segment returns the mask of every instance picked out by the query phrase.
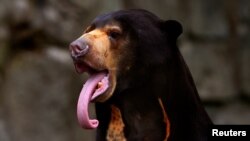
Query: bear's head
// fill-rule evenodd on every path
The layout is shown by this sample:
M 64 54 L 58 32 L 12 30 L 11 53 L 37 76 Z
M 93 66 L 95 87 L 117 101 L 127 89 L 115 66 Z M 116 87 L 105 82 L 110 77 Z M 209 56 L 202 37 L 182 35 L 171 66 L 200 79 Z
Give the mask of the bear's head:
M 88 113 L 88 106 L 89 102 L 104 102 L 114 95 L 122 91 L 132 87 L 142 86 L 148 81 L 148 73 L 154 73 L 154 70 L 159 68 L 168 62 L 171 62 L 174 50 L 176 49 L 176 39 L 182 32 L 182 26 L 177 21 L 171 20 L 165 21 L 160 19 L 150 12 L 143 10 L 123 10 L 114 12 L 99 16 L 87 27 L 82 36 L 70 44 L 70 49 L 76 70 L 79 74 L 86 72 L 90 75 L 81 92 L 78 103 L 78 118 L 81 125 L 86 128 L 95 128 L 98 124 L 98 120 L 89 120 Z

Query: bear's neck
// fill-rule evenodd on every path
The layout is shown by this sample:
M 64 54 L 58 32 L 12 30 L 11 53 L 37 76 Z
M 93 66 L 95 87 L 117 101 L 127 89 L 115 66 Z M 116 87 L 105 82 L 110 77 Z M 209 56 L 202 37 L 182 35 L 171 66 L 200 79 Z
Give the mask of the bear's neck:
M 207 131 L 209 127 L 212 123 L 204 109 L 200 100 L 195 86 L 193 80 L 189 71 L 181 56 L 179 58 L 175 58 L 175 64 L 167 68 L 162 67 L 159 69 L 150 70 L 154 75 L 146 81 L 144 77 L 140 82 L 143 82 L 138 86 L 134 87 L 123 90 L 124 91 L 115 92 L 113 97 L 107 103 L 97 103 L 96 106 L 97 117 L 100 122 L 97 132 L 99 137 L 107 138 L 107 135 L 109 131 L 113 112 L 111 107 L 114 106 L 118 108 L 124 125 L 123 131 L 126 140 L 162 140 L 166 139 L 167 129 L 163 109 L 165 110 L 169 120 L 170 128 L 168 141 L 183 140 L 193 140 L 191 141 L 205 140 Z M 162 107 L 159 103 L 159 97 L 162 103 Z M 171 70 L 170 68 L 176 68 Z
M 160 104 L 158 99 L 154 97 L 153 92 L 148 91 L 148 89 L 142 88 L 137 88 L 136 90 L 130 89 L 118 94 L 117 92 L 114 97 L 107 103 L 96 103 L 96 109 L 97 117 L 100 123 L 98 130 L 98 137 L 100 134 L 107 139 L 109 139 L 110 134 L 117 135 L 116 139 L 122 140 L 121 137 L 125 137 L 127 141 L 134 140 L 138 141 L 149 140 L 161 140 L 163 141 L 166 137 L 166 123 L 164 119 L 163 109 Z M 137 90 L 142 91 L 139 96 Z M 105 115 L 107 117 L 102 117 Z
M 100 126 L 98 130 L 98 135 L 102 134 L 103 137 L 107 138 L 110 133 L 112 127 L 117 128 L 121 131 L 115 134 L 120 136 L 125 137 L 127 141 L 132 140 L 142 140 L 146 139 L 153 140 L 162 140 L 166 139 L 167 134 L 170 134 L 168 141 L 177 140 L 186 140 L 186 139 L 195 141 L 200 140 L 204 137 L 207 129 L 210 123 L 206 113 L 202 107 L 200 101 L 196 95 L 195 90 L 191 90 L 187 91 L 185 87 L 179 88 L 177 86 L 175 90 L 166 90 L 169 88 L 159 89 L 157 85 L 152 90 L 152 86 L 146 85 L 145 87 L 137 88 L 136 90 L 130 89 L 124 92 L 115 94 L 116 96 L 106 103 L 98 103 L 96 106 L 97 117 L 100 122 Z M 164 106 L 167 117 L 168 116 L 169 121 L 168 125 L 164 120 L 164 112 L 159 102 L 159 98 L 160 98 Z M 113 106 L 120 111 L 120 115 L 116 116 L 117 110 L 112 109 Z M 112 125 L 113 123 L 120 124 L 119 128 Z M 170 126 L 170 132 L 171 133 L 167 133 L 167 126 Z M 116 121 L 111 119 L 118 118 L 123 118 Z M 167 95 L 164 97 L 160 97 L 161 94 Z M 121 129 L 122 125 L 124 125 L 122 131 Z M 167 91 L 172 92 L 174 93 L 167 93 Z

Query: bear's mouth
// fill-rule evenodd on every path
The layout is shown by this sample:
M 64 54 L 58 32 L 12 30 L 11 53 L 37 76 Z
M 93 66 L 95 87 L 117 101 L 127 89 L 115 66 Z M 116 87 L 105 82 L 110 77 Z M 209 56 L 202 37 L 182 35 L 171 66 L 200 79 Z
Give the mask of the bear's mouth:
M 75 63 L 76 72 L 80 73 L 80 74 L 85 72 L 88 73 L 89 77 L 83 86 L 82 90 L 85 90 L 84 93 L 79 93 L 84 95 L 88 94 L 90 97 L 90 101 L 93 102 L 103 102 L 106 100 L 105 96 L 101 96 L 106 92 L 109 87 L 109 71 L 104 69 L 102 70 L 98 70 L 93 67 L 87 63 L 83 62 L 79 62 Z
M 77 114 L 78 120 L 80 124 L 83 128 L 90 129 L 96 128 L 98 125 L 98 120 L 89 118 L 88 107 L 89 103 L 92 102 L 103 102 L 107 100 L 112 95 L 114 88 L 115 84 L 112 83 L 112 77 L 113 75 L 106 69 L 99 70 L 94 67 L 89 63 L 83 62 L 78 62 L 74 61 L 76 71 L 81 74 L 85 72 L 89 74 L 89 77 L 83 86 L 83 87 L 80 93 L 77 106 Z

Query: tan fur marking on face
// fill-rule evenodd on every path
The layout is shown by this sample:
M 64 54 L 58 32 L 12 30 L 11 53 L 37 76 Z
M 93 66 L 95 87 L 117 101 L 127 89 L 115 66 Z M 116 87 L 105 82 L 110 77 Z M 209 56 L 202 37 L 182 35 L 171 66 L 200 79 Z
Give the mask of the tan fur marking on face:
M 110 47 L 108 51 L 109 51 L 109 55 L 106 55 L 107 62 L 107 66 L 111 69 L 109 70 L 117 71 L 116 68 L 117 70 L 118 61 L 121 59 L 120 56 L 124 51 L 124 47 L 123 49 L 124 44 L 124 40 L 119 38 L 119 39 L 116 40 L 111 43 L 113 43 Z M 105 26 L 103 30 L 108 34 L 111 32 L 116 32 L 122 34 L 122 30 L 118 23 L 115 23 L 115 22 Z
M 105 68 L 109 68 L 109 66 L 107 66 L 107 57 L 110 54 L 109 49 L 111 45 L 108 35 L 103 30 L 99 29 L 96 29 L 84 34 L 81 38 L 85 38 L 83 39 L 86 40 L 90 46 L 90 48 L 87 55 L 85 57 L 85 61 L 90 62 L 91 62 L 92 65 L 101 70 Z
M 105 32 L 101 30 L 97 29 L 95 30 L 94 30 L 86 34 L 85 33 L 85 37 L 89 39 L 90 40 L 91 40 L 92 47 L 96 49 L 97 51 L 102 52 L 103 52 L 109 48 L 110 44 L 109 38 L 108 37 L 106 33 L 107 32 Z
M 124 38 L 121 38 L 117 40 L 114 40 L 110 39 L 109 34 L 111 32 L 118 32 L 122 34 L 122 30 L 118 23 L 112 23 L 110 24 L 105 26 L 101 28 L 97 28 L 88 32 L 81 36 L 81 38 L 84 38 L 89 43 L 90 47 L 90 49 L 88 53 L 85 57 L 85 61 L 95 63 L 92 65 L 101 70 L 103 69 L 101 68 L 105 68 L 111 71 L 117 71 L 118 66 L 118 62 L 119 62 L 121 58 L 121 54 L 125 53 L 124 52 L 124 47 L 127 42 L 126 42 Z M 92 27 L 87 27 L 90 28 Z M 87 31 L 89 30 L 88 28 Z
M 159 103 L 162 109 L 163 114 L 164 118 L 164 122 L 166 123 L 166 136 L 164 140 L 165 141 L 167 141 L 170 135 L 170 122 L 167 115 L 166 111 L 164 107 L 161 99 L 159 97 L 158 99 Z
M 108 141 L 126 141 L 126 139 L 124 133 L 124 126 L 125 126 L 123 122 L 120 110 L 116 106 L 112 105 L 111 106 L 111 118 L 108 129 L 106 138 L 107 140 Z

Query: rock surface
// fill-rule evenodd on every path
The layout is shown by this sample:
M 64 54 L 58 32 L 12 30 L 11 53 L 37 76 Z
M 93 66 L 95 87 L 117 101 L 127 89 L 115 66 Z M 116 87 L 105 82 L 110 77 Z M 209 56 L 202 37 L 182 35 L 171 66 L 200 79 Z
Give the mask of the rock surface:
M 38 141 L 42 140 L 55 141 L 59 141 L 78 140 L 86 136 L 86 132 L 80 134 L 76 134 L 81 131 L 78 125 L 75 112 L 76 106 L 76 102 L 78 95 L 80 80 L 76 75 L 70 63 L 71 61 L 66 51 L 53 48 L 49 48 L 45 51 L 36 53 L 33 52 L 23 53 L 13 58 L 7 69 L 6 80 L 3 86 L 3 91 L 6 95 L 4 97 L 4 105 L 6 108 L 5 112 L 7 115 L 8 119 L 7 119 L 11 137 L 12 140 L 27 141 Z M 53 51 L 57 52 L 57 56 L 53 56 Z M 91 140 L 91 137 L 85 139 Z

